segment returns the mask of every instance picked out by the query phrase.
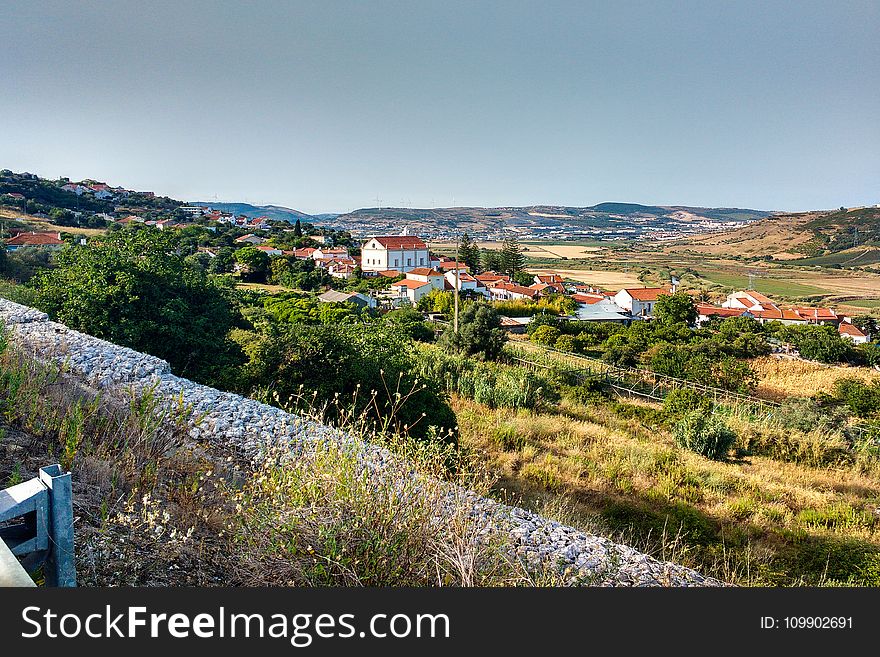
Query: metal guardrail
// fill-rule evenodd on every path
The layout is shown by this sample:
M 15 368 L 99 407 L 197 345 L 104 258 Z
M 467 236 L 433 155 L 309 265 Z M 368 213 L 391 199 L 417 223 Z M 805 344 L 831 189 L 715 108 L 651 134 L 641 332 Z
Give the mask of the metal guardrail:
M 602 379 L 613 388 L 658 401 L 662 401 L 672 390 L 683 388 L 688 388 L 702 393 L 718 402 L 750 405 L 759 408 L 762 412 L 777 409 L 781 405 L 776 402 L 653 372 L 645 369 L 619 367 L 594 358 L 557 350 L 553 348 L 523 342 L 508 344 L 506 348 L 512 360 L 523 365 L 544 369 L 554 369 L 545 358 L 541 362 L 529 359 L 529 351 L 533 354 L 537 351 L 549 353 L 555 362 L 569 368 L 568 372 L 585 379 Z
M 55 464 L 40 469 L 38 477 L 0 491 L 0 586 L 33 586 L 33 581 L 29 575 L 42 565 L 45 585 L 57 587 L 76 587 L 71 475 L 62 471 L 60 465 Z

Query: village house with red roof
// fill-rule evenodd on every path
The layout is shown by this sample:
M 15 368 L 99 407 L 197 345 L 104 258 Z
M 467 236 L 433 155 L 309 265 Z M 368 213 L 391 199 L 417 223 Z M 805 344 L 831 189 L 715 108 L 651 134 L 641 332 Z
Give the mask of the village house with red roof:
M 662 296 L 671 294 L 673 290 L 661 287 L 646 287 L 642 288 L 623 288 L 612 298 L 616 305 L 630 313 L 634 317 L 648 318 L 653 317 L 654 307 L 658 299 Z
M 32 232 L 21 232 L 14 236 L 5 240 L 6 250 L 11 252 L 23 248 L 30 247 L 56 249 L 64 245 L 64 243 L 59 232 Z
M 415 268 L 430 267 L 431 259 L 428 247 L 422 239 L 417 237 L 404 235 L 400 236 L 388 236 L 372 237 L 364 243 L 361 253 L 362 258 L 361 267 L 364 272 L 373 273 L 386 270 L 397 270 L 405 273 Z

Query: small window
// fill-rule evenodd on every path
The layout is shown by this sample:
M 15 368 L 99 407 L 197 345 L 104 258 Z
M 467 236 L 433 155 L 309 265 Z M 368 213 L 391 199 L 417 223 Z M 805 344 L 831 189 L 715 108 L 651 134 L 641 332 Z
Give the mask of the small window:
M 394 261 L 394 265 L 395 267 L 399 266 L 399 259 L 395 259 Z
M 407 266 L 411 266 L 412 264 L 412 260 L 411 258 L 407 258 Z
M 423 257 L 419 259 L 419 263 L 420 265 L 424 265 L 424 259 Z

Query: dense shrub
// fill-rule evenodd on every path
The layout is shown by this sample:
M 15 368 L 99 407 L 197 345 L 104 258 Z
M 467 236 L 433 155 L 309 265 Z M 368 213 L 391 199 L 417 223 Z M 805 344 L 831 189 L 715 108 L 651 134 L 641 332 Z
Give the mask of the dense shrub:
M 775 331 L 778 339 L 792 344 L 803 358 L 828 363 L 845 362 L 853 357 L 853 346 L 849 341 L 842 338 L 835 327 L 826 325 L 789 325 L 780 327 Z
M 829 432 L 842 429 L 846 423 L 848 415 L 844 409 L 834 406 L 825 406 L 813 399 L 807 398 L 789 397 L 784 400 L 779 408 L 775 413 L 775 418 L 780 425 L 786 428 L 804 432 L 816 430 L 823 432 Z
M 694 411 L 683 418 L 675 425 L 674 434 L 676 441 L 680 446 L 714 460 L 724 460 L 736 439 L 736 434 L 720 419 L 702 411 Z
M 541 345 L 553 347 L 561 335 L 560 329 L 548 325 L 544 325 L 537 328 L 531 335 L 531 341 Z
M 432 326 L 425 321 L 421 313 L 412 308 L 401 308 L 388 312 L 382 320 L 399 328 L 403 334 L 407 335 L 412 339 L 423 342 L 430 342 L 434 340 L 435 335 Z
M 518 408 L 535 409 L 558 400 L 559 396 L 552 385 L 542 378 L 524 368 L 480 363 L 473 369 L 462 373 L 458 381 L 458 392 L 464 396 L 493 408 Z
M 663 409 L 669 418 L 675 421 L 695 411 L 700 411 L 704 413 L 711 413 L 714 407 L 713 401 L 704 395 L 690 388 L 680 388 L 672 391 L 664 400 Z
M 865 417 L 876 415 L 880 409 L 880 383 L 868 384 L 858 379 L 850 378 L 839 379 L 835 384 L 834 396 L 849 407 L 854 414 L 860 417 Z
M 475 303 L 467 307 L 460 315 L 458 334 L 454 331 L 452 326 L 448 327 L 441 337 L 441 343 L 447 350 L 467 355 L 474 355 L 487 360 L 495 360 L 500 354 L 507 336 L 500 327 L 500 316 L 494 308 L 484 303 Z
M 419 353 L 397 327 L 379 321 L 365 324 L 292 324 L 275 333 L 238 335 L 250 360 L 241 370 L 239 384 L 244 392 L 256 391 L 269 402 L 274 398 L 284 403 L 290 402 L 294 410 L 312 409 L 314 402 L 327 406 L 324 410 L 328 420 L 335 421 L 349 417 L 360 417 L 369 430 L 380 432 L 387 431 L 422 438 L 455 430 L 457 419 L 448 404 L 443 382 L 419 373 Z

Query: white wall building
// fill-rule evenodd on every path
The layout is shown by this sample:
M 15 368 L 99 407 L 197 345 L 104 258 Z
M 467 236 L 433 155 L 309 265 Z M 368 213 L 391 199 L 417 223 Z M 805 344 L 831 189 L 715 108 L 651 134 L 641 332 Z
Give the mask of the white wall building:
M 645 317 L 649 318 L 653 316 L 654 307 L 659 297 L 671 293 L 666 288 L 630 288 L 620 290 L 613 298 L 614 303 L 627 311 L 634 317 Z
M 361 269 L 366 272 L 376 272 L 390 270 L 395 270 L 405 273 L 417 268 L 425 268 L 430 267 L 430 256 L 427 245 L 420 238 L 411 236 L 391 236 L 389 237 L 373 237 L 366 241 L 362 248 Z

